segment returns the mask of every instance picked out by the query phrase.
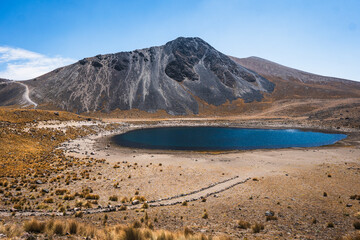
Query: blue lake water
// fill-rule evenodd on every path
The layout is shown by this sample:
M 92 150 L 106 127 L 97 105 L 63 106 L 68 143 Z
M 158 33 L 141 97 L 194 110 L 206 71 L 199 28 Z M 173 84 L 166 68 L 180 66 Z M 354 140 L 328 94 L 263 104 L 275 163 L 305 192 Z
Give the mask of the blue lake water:
M 181 150 L 239 150 L 284 148 L 295 147 L 313 147 L 333 144 L 338 141 L 347 137 L 343 134 L 335 134 L 296 130 L 298 129 L 253 129 L 237 128 L 215 127 L 166 127 L 162 128 L 153 128 L 133 130 L 113 137 L 112 140 L 117 144 L 121 146 L 128 147 L 152 149 Z

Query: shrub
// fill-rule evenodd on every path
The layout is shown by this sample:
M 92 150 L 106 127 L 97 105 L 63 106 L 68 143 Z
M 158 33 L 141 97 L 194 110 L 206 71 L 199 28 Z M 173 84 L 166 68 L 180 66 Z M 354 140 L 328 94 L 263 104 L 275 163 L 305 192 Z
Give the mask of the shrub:
M 148 203 L 144 203 L 142 206 L 143 209 L 147 209 L 149 207 Z
M 187 206 L 188 205 L 187 201 L 184 201 L 182 204 L 182 206 Z
M 83 216 L 83 212 L 82 211 L 78 211 L 75 213 L 75 217 L 80 218 Z
M 250 228 L 251 224 L 248 222 L 241 220 L 240 219 L 237 223 L 237 227 L 241 229 L 246 229 Z
M 148 228 L 152 230 L 154 229 L 154 226 L 152 222 L 149 222 L 147 225 Z
M 52 198 L 45 198 L 44 201 L 46 203 L 54 203 L 54 199 Z
M 134 228 L 140 228 L 141 227 L 141 223 L 139 221 L 135 221 L 132 226 Z
M 325 191 L 323 194 L 324 197 L 327 197 L 327 193 Z
M 327 228 L 334 228 L 334 224 L 332 222 L 328 222 L 330 223 L 327 223 Z
M 84 204 L 84 202 L 80 200 L 78 200 L 77 202 L 76 200 L 75 206 L 78 207 L 82 207 Z
M 86 208 L 91 208 L 92 206 L 91 202 L 87 201 L 83 206 Z
M 351 195 L 350 198 L 351 200 L 355 200 L 357 197 L 357 195 Z
M 113 195 L 109 197 L 109 200 L 112 201 L 118 201 L 118 196 L 114 195 Z
M 266 221 L 277 220 L 279 219 L 275 216 L 266 216 Z
M 123 229 L 124 231 L 124 239 L 131 240 L 140 240 L 144 239 L 143 235 L 141 234 L 140 230 L 134 227 L 127 227 Z
M 24 229 L 26 232 L 35 233 L 43 233 L 45 229 L 45 223 L 37 221 L 37 220 L 33 218 L 31 220 L 24 223 Z
M 21 210 L 22 208 L 21 204 L 17 203 L 15 204 L 14 204 L 13 208 L 18 209 L 16 210 Z
M 262 230 L 264 230 L 264 225 L 260 223 L 255 223 L 252 227 L 253 234 L 254 233 L 258 233 Z
M 122 205 L 121 207 L 120 205 L 119 211 L 124 211 L 128 208 L 124 205 Z
M 63 195 L 68 191 L 65 189 L 57 189 L 55 192 L 56 195 Z
M 65 234 L 64 233 L 64 227 L 63 223 L 59 222 L 56 222 L 54 225 L 53 230 L 54 234 L 61 235 Z
M 358 230 L 360 229 L 360 222 L 359 221 L 355 221 L 353 224 L 354 228 Z
M 78 230 L 78 223 L 75 221 L 70 221 L 69 226 L 69 233 L 72 234 L 76 234 Z
M 208 219 L 208 213 L 205 211 L 202 216 L 203 219 Z
M 75 195 L 65 194 L 67 195 L 64 195 L 63 199 L 66 200 L 74 200 L 75 199 Z
M 100 198 L 99 195 L 95 194 L 87 194 L 86 196 L 85 194 L 85 199 L 91 199 L 98 200 Z

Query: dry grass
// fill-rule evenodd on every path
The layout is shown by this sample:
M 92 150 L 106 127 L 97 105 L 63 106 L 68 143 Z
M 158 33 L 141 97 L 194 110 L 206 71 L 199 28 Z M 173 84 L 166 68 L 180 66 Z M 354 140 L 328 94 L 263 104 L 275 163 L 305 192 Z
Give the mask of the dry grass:
M 263 230 L 264 230 L 264 225 L 260 223 L 255 223 L 252 227 L 253 234 L 254 233 L 258 233 Z
M 356 233 L 347 235 L 339 239 L 340 240 L 360 240 L 360 233 L 358 232 Z
M 21 236 L 26 232 L 41 236 L 47 236 L 51 239 L 55 236 L 63 236 L 66 234 L 68 238 L 77 238 L 106 239 L 110 240 L 114 239 L 131 240 L 153 239 L 162 240 L 181 239 L 204 240 L 212 239 L 216 240 L 220 240 L 231 239 L 224 236 L 220 237 L 209 237 L 202 234 L 198 234 L 189 228 L 187 226 L 183 231 L 177 232 L 173 232 L 161 230 L 154 230 L 150 228 L 142 228 L 141 223 L 137 222 L 129 226 L 121 225 L 108 226 L 100 227 L 96 227 L 90 224 L 81 223 L 73 219 L 67 220 L 58 220 L 52 219 L 45 221 L 39 221 L 34 218 L 28 221 L 27 221 L 21 226 L 13 224 L 4 224 L 0 223 L 0 232 L 9 238 L 13 238 Z
M 354 228 L 358 230 L 360 230 L 360 222 L 359 221 L 355 221 L 353 224 Z
M 118 196 L 114 195 L 113 195 L 109 197 L 109 201 L 113 201 L 117 202 L 118 200 Z
M 241 229 L 247 229 L 251 227 L 251 224 L 248 222 L 243 220 L 239 220 L 237 223 L 237 227 Z

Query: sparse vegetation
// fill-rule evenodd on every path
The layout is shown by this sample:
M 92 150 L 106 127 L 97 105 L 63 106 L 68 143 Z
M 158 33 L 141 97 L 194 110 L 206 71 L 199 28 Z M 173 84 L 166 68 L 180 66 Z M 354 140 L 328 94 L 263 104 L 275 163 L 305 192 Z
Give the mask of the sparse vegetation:
M 358 230 L 360 230 L 360 222 L 359 221 L 355 221 L 353 224 L 354 228 Z
M 237 223 L 237 227 L 241 229 L 247 229 L 251 227 L 251 224 L 248 222 L 243 220 L 239 220 Z
M 279 219 L 275 216 L 266 216 L 266 221 L 278 220 Z
M 254 233 L 258 233 L 263 230 L 264 230 L 264 225 L 260 223 L 255 223 L 252 227 L 253 234 Z
M 331 222 L 327 223 L 327 226 L 325 227 L 330 228 L 334 228 L 334 224 Z
M 208 214 L 206 209 L 205 209 L 202 216 L 203 219 L 208 219 Z
M 112 201 L 116 201 L 117 203 L 118 199 L 118 196 L 114 195 L 113 195 L 109 197 L 109 200 Z
M 82 211 L 78 211 L 75 213 L 75 217 L 80 218 L 83 216 L 83 212 Z

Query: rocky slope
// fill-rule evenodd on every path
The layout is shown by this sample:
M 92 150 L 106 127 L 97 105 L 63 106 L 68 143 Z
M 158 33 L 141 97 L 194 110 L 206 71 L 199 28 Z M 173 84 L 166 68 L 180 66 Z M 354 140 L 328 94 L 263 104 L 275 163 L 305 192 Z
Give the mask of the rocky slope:
M 276 84 L 276 90 L 271 95 L 272 98 L 276 100 L 282 99 L 314 98 L 320 99 L 335 98 L 356 98 L 360 97 L 360 82 L 357 82 L 343 79 L 324 76 L 314 74 L 291 68 L 257 57 L 242 58 L 230 57 L 233 61 L 253 71 L 258 73 Z
M 41 104 L 50 104 L 65 110 L 81 112 L 94 111 L 111 111 L 117 109 L 126 110 L 134 108 L 151 112 L 159 110 L 164 110 L 171 114 L 178 115 L 190 113 L 199 113 L 198 101 L 218 106 L 226 102 L 241 98 L 246 102 L 259 101 L 263 98 L 263 93 L 269 93 L 273 91 L 275 85 L 266 79 L 234 62 L 227 56 L 221 53 L 199 38 L 178 38 L 162 46 L 120 53 L 103 55 L 83 59 L 76 63 L 56 70 L 35 79 L 26 82 L 30 89 L 30 98 Z
M 41 108 L 53 108 L 76 112 L 91 112 L 95 111 L 110 112 L 117 109 L 123 110 L 138 109 L 150 112 L 162 110 L 174 115 L 181 115 L 202 113 L 206 115 L 217 113 L 238 115 L 251 111 L 260 111 L 276 105 L 284 105 L 284 102 L 317 99 L 335 99 L 360 98 L 360 82 L 322 76 L 290 68 L 258 57 L 240 58 L 226 56 L 212 47 L 200 38 L 184 38 L 180 37 L 161 46 L 148 48 L 129 52 L 101 55 L 83 59 L 74 64 L 57 69 L 35 79 L 19 82 L 0 79 L 0 106 L 13 105 L 37 106 Z M 313 109 L 318 106 L 309 106 L 305 109 L 292 109 L 296 112 L 302 111 L 305 115 L 310 114 L 308 109 Z M 239 99 L 243 101 L 233 101 Z
M 24 85 L 23 87 L 22 85 L 17 82 L 12 81 L 5 79 L 0 79 L 0 106 L 21 105 L 27 104 L 25 100 L 24 102 L 23 95 L 25 91 Z

